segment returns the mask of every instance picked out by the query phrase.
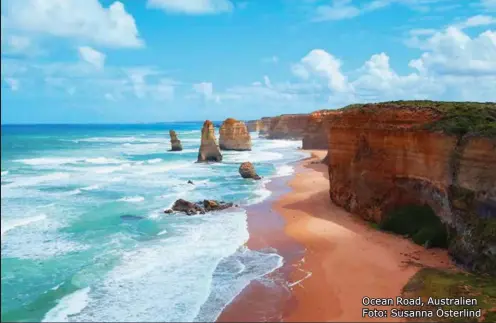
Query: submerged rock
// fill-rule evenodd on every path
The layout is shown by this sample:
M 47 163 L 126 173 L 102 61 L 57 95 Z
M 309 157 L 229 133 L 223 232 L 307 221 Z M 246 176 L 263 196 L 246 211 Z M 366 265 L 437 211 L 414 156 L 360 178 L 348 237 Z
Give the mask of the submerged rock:
M 180 141 L 177 136 L 176 132 L 173 130 L 169 130 L 170 135 L 171 147 L 171 151 L 182 151 L 182 145 Z
M 131 215 L 123 215 L 119 217 L 122 219 L 120 220 L 131 221 L 136 221 L 144 219 L 145 218 L 141 216 Z
M 240 175 L 244 178 L 251 178 L 256 180 L 260 180 L 261 178 L 256 172 L 254 167 L 252 163 L 250 162 L 245 162 L 240 165 L 239 170 Z
M 242 151 L 251 150 L 251 138 L 246 126 L 244 122 L 236 120 L 232 118 L 227 118 L 223 123 L 220 129 L 219 134 L 220 132 L 219 145 L 221 150 L 227 150 Z
M 218 162 L 222 161 L 222 156 L 216 141 L 215 134 L 215 130 L 213 124 L 210 120 L 206 120 L 203 125 L 201 139 L 201 145 L 199 151 L 198 158 L 198 162 L 205 162 L 209 161 Z
M 188 215 L 204 214 L 207 212 L 218 211 L 226 209 L 234 206 L 234 203 L 227 203 L 223 201 L 211 200 L 205 200 L 195 203 L 190 202 L 183 199 L 178 199 L 174 204 L 172 208 L 163 212 L 169 214 L 175 212 L 179 212 L 184 213 Z

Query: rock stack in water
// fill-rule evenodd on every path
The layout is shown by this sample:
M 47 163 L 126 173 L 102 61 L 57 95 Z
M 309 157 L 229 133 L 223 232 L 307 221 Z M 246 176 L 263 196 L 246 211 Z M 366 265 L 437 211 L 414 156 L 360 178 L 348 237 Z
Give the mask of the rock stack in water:
M 252 163 L 250 162 L 245 162 L 241 164 L 239 170 L 240 175 L 244 178 L 251 178 L 256 180 L 260 180 L 261 178 L 256 172 L 254 167 Z
M 171 147 L 171 151 L 182 151 L 182 146 L 180 141 L 177 136 L 176 132 L 173 130 L 169 130 L 170 135 Z
M 213 123 L 209 120 L 206 120 L 203 125 L 201 139 L 201 145 L 199 151 L 198 158 L 198 162 L 205 162 L 209 161 L 218 162 L 222 161 L 222 156 L 216 141 L 215 135 L 215 131 Z
M 229 118 L 225 120 L 220 128 L 219 133 L 220 133 L 219 144 L 221 150 L 225 150 L 244 151 L 251 150 L 251 138 L 247 128 L 244 122 L 236 120 L 232 118 Z

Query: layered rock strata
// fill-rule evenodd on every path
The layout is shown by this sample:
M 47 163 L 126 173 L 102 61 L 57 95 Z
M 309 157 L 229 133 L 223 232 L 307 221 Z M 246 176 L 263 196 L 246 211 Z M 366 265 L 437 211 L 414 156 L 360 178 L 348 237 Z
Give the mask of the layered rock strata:
M 496 140 L 494 136 L 463 133 L 459 135 L 429 130 L 429 125 L 445 118 L 445 112 L 424 102 L 421 108 L 414 104 L 392 103 L 360 106 L 342 110 L 340 114 L 329 119 L 328 154 L 330 197 L 334 203 L 368 220 L 380 223 L 389 212 L 400 206 L 412 204 L 419 205 L 428 204 L 447 227 L 450 234 L 448 251 L 455 260 L 472 270 L 496 274 Z M 496 104 L 492 113 L 496 114 Z
M 224 121 L 219 131 L 220 135 L 219 140 L 219 145 L 221 150 L 227 150 L 244 151 L 251 150 L 251 138 L 247 128 L 245 124 L 241 121 L 230 118 Z
M 171 146 L 171 151 L 182 151 L 182 146 L 180 141 L 177 136 L 176 132 L 173 130 L 169 130 Z
M 210 161 L 214 162 L 218 162 L 222 161 L 222 156 L 216 141 L 214 125 L 210 120 L 206 120 L 203 125 L 201 137 L 201 143 L 198 156 L 198 162 L 206 162 Z

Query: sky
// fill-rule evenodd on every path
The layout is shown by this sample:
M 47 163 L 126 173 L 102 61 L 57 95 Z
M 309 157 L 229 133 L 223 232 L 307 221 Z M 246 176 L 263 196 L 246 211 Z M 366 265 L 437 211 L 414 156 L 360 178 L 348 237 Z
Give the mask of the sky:
M 119 0 L 1 0 L 1 124 L 24 123 L 127 123 L 220 120 L 231 117 L 245 120 L 288 113 L 303 113 L 323 109 L 334 109 L 353 103 L 416 99 L 459 101 L 496 101 L 496 0 Z

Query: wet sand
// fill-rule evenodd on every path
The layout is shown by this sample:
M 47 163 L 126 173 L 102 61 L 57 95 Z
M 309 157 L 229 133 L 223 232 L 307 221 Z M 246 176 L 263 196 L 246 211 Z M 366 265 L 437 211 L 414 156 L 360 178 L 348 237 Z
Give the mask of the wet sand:
M 289 182 L 290 191 L 285 187 L 286 181 L 271 183 L 276 193 L 273 199 L 250 210 L 248 220 L 250 235 L 249 247 L 255 249 L 274 247 L 286 260 L 285 265 L 268 277 L 268 281 L 277 281 L 276 285 L 253 282 L 230 304 L 219 318 L 220 322 L 235 321 L 336 321 L 340 322 L 377 321 L 400 321 L 395 318 L 362 318 L 363 297 L 378 298 L 394 298 L 400 295 L 402 288 L 415 273 L 423 266 L 454 268 L 445 250 L 426 249 L 398 236 L 378 231 L 359 218 L 332 204 L 329 197 L 327 166 L 318 162 L 325 156 L 326 151 L 312 151 L 313 157 L 302 161 L 296 168 L 296 173 Z

